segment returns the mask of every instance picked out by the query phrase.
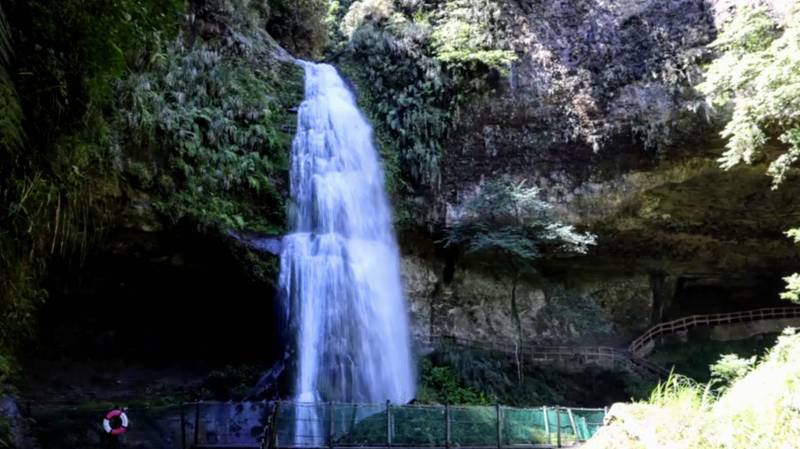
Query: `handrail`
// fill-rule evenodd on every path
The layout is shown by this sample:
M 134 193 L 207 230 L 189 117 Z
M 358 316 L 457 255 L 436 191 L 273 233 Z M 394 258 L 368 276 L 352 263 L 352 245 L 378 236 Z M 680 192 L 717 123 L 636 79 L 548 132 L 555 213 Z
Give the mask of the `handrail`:
M 610 362 L 612 366 L 618 366 L 645 377 L 659 377 L 669 374 L 667 370 L 652 362 L 635 357 L 626 350 L 607 346 L 572 346 L 520 345 L 500 344 L 496 342 L 486 342 L 453 336 L 439 335 L 427 336 L 428 344 L 447 343 L 482 350 L 507 354 L 514 354 L 536 362 L 548 361 L 563 362 L 575 362 L 577 357 L 583 363 L 595 362 L 604 360 Z
M 629 352 L 639 358 L 648 356 L 653 349 L 653 343 L 655 339 L 661 336 L 703 325 L 727 324 L 756 321 L 771 319 L 792 318 L 800 318 L 800 307 L 782 307 L 778 308 L 766 308 L 728 313 L 699 315 L 692 315 L 674 320 L 660 323 L 654 326 L 632 342 L 629 348 Z

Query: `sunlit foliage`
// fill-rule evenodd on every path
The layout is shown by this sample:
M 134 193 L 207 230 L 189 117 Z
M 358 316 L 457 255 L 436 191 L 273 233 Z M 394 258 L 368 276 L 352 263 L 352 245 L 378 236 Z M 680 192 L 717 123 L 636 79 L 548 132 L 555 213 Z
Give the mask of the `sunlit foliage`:
M 772 137 L 777 137 L 787 149 L 770 164 L 769 173 L 773 178 L 775 187 L 785 180 L 791 167 L 800 157 L 800 74 L 800 7 L 796 7 L 782 20 L 776 19 L 766 7 L 742 7 L 732 18 L 713 45 L 721 54 L 708 68 L 706 81 L 698 87 L 718 106 L 730 104 L 732 108 L 732 115 L 722 134 L 728 140 L 727 151 L 719 161 L 726 170 L 740 163 L 753 163 Z
M 793 448 L 800 439 L 800 409 L 797 405 L 800 398 L 800 386 L 797 381 L 800 371 L 800 335 L 790 330 L 780 337 L 775 347 L 753 367 L 750 360 L 724 359 L 715 366 L 718 373 L 724 372 L 730 382 L 723 391 L 714 391 L 714 385 L 703 385 L 679 376 L 673 376 L 653 392 L 651 399 L 646 403 L 614 406 L 611 411 L 610 424 L 586 445 L 586 449 L 638 448 L 647 449 L 670 448 L 703 449 L 752 449 Z
M 368 22 L 378 22 L 387 19 L 395 12 L 393 0 L 358 0 L 351 5 L 344 16 L 340 28 L 343 35 L 350 38 L 357 29 Z
M 719 56 L 708 69 L 706 81 L 699 86 L 715 105 L 732 107 L 732 115 L 721 135 L 727 139 L 727 149 L 720 161 L 723 168 L 729 169 L 741 163 L 753 163 L 765 153 L 766 148 L 775 137 L 781 144 L 780 154 L 770 162 L 768 173 L 773 179 L 773 188 L 777 189 L 787 178 L 800 157 L 800 5 L 794 5 L 781 20 L 765 7 L 743 7 L 738 9 L 712 46 L 719 51 Z M 782 298 L 800 302 L 800 273 L 785 278 L 788 285 Z M 794 230 L 787 234 L 800 244 L 800 231 Z
M 507 49 L 508 32 L 500 22 L 501 12 L 500 5 L 491 0 L 455 0 L 446 3 L 442 8 L 431 13 L 436 25 L 432 35 L 436 56 L 440 61 L 459 64 L 480 63 L 499 68 L 505 68 L 516 59 L 514 52 Z
M 463 206 L 463 211 L 458 222 L 450 228 L 444 242 L 446 246 L 463 245 L 468 252 L 491 251 L 499 251 L 522 260 L 532 260 L 541 256 L 541 251 L 546 248 L 555 249 L 567 252 L 585 253 L 594 244 L 596 239 L 593 235 L 576 231 L 573 226 L 562 223 L 552 216 L 551 206 L 539 198 L 538 188 L 526 186 L 524 182 L 516 182 L 506 179 L 502 179 L 485 183 Z
M 421 385 L 416 400 L 421 403 L 455 404 L 464 405 L 487 405 L 491 403 L 484 393 L 465 385 L 453 368 L 448 365 L 436 366 L 424 358 L 420 365 L 421 375 Z

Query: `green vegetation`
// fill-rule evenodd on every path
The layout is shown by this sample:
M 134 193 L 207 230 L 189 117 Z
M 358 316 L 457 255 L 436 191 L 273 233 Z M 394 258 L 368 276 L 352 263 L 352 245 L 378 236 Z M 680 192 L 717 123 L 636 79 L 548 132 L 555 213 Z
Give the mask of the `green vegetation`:
M 319 53 L 324 42 L 304 32 L 325 20 L 321 2 L 218 0 L 198 3 L 181 0 L 60 0 L 56 3 L 37 0 L 8 4 L 0 14 L 0 98 L 3 110 L 0 130 L 0 354 L 11 354 L 33 330 L 36 310 L 48 296 L 41 283 L 53 258 L 63 265 L 78 265 L 103 242 L 109 228 L 143 225 L 135 220 L 187 221 L 211 232 L 229 228 L 279 232 L 284 226 L 288 148 L 295 120 L 290 110 L 302 97 L 302 73 L 263 30 L 272 23 L 281 40 L 302 35 L 308 53 Z M 292 20 L 280 15 L 291 12 Z
M 220 42 L 174 43 L 154 58 L 156 62 L 151 70 L 128 76 L 120 85 L 120 128 L 125 136 L 126 154 L 135 155 L 126 161 L 126 173 L 142 189 L 158 191 L 163 199 L 156 204 L 160 211 L 176 220 L 187 216 L 206 225 L 237 229 L 246 228 L 275 233 L 283 230 L 285 218 L 284 201 L 288 170 L 288 151 L 294 117 L 286 111 L 301 102 L 302 71 L 290 62 L 265 63 L 277 49 L 268 36 L 244 24 L 239 24 L 240 39 Z
M 23 143 L 22 118 L 22 113 L 13 82 L 8 69 L 10 65 L 12 56 L 12 50 L 10 30 L 3 10 L 0 6 L 0 151 L 8 154 L 12 154 L 19 150 Z
M 753 8 L 740 8 L 712 46 L 722 53 L 711 65 L 706 72 L 707 79 L 699 87 L 715 105 L 724 105 L 730 103 L 733 109 L 731 118 L 722 134 L 728 140 L 727 151 L 720 161 L 724 168 L 730 168 L 740 163 L 751 163 L 767 145 L 771 137 L 776 136 L 788 148 L 770 164 L 769 173 L 773 178 L 775 187 L 785 180 L 791 167 L 800 157 L 800 120 L 795 112 L 800 106 L 800 27 L 800 7 L 795 7 L 782 23 L 773 18 L 765 7 Z
M 781 298 L 800 304 L 800 273 L 796 273 L 784 278 L 787 284 L 786 291 L 781 294 Z M 790 230 L 786 232 L 787 236 L 793 240 L 796 244 L 800 244 L 800 228 Z
M 451 366 L 434 366 L 429 359 L 425 359 L 420 363 L 421 379 L 417 400 L 421 403 L 444 404 L 481 405 L 486 405 L 491 403 L 485 394 L 465 385 Z
M 800 335 L 789 328 L 767 354 L 759 358 L 758 351 L 747 342 L 740 344 L 736 354 L 726 354 L 706 372 L 697 369 L 698 362 L 712 353 L 720 354 L 720 348 L 699 348 L 682 345 L 670 354 L 662 348 L 660 356 L 676 363 L 678 370 L 709 381 L 704 384 L 675 374 L 653 391 L 649 401 L 626 405 L 618 404 L 612 410 L 611 424 L 587 445 L 588 449 L 676 447 L 698 449 L 716 448 L 741 449 L 796 447 L 800 437 L 800 389 L 797 381 L 800 377 Z M 765 7 L 739 6 L 712 46 L 719 54 L 707 69 L 705 82 L 698 86 L 713 104 L 729 108 L 730 116 L 722 135 L 727 141 L 727 150 L 719 160 L 723 168 L 729 169 L 741 163 L 769 162 L 768 174 L 773 178 L 773 189 L 794 176 L 794 165 L 800 157 L 800 119 L 797 114 L 800 102 L 800 8 L 796 5 L 782 18 Z M 781 296 L 792 301 L 800 301 L 800 275 L 796 274 L 786 278 L 790 288 Z M 789 236 L 800 244 L 800 230 L 788 231 Z
M 523 372 L 520 380 L 517 362 L 506 355 L 457 347 L 452 349 L 444 348 L 421 360 L 419 365 L 420 379 L 417 401 L 424 404 L 456 404 L 485 405 L 498 403 L 516 407 L 528 407 L 550 405 L 601 407 L 614 402 L 646 397 L 654 385 L 623 371 L 611 370 L 595 367 L 587 367 L 580 371 L 568 371 L 552 365 L 542 365 L 524 364 L 521 368 Z
M 730 449 L 793 448 L 800 439 L 800 410 L 797 405 L 800 389 L 797 380 L 800 376 L 800 335 L 791 330 L 782 335 L 773 349 L 753 367 L 749 361 L 735 360 L 730 357 L 724 359 L 712 369 L 719 379 L 725 379 L 724 386 L 714 381 L 710 384 L 699 384 L 684 377 L 675 375 L 653 391 L 650 401 L 627 405 L 618 405 L 611 409 L 611 425 L 603 430 L 587 445 L 587 449 L 647 448 L 672 447 L 699 449 L 724 448 Z
M 529 261 L 539 258 L 542 254 L 542 249 L 548 247 L 554 248 L 567 252 L 586 253 L 589 247 L 595 244 L 595 235 L 577 232 L 573 226 L 562 223 L 552 217 L 549 204 L 539 198 L 539 190 L 535 187 L 527 187 L 524 182 L 515 182 L 509 179 L 487 181 L 470 199 L 464 202 L 462 217 L 456 225 L 449 229 L 444 241 L 445 246 L 463 246 L 467 252 L 498 251 L 512 258 Z
M 493 0 L 469 1 L 425 2 L 412 6 L 390 0 L 362 0 L 351 3 L 346 10 L 340 3 L 332 11 L 342 17 L 340 35 L 344 40 L 341 67 L 359 86 L 360 100 L 370 116 L 383 150 L 390 186 L 396 193 L 413 194 L 438 189 L 441 181 L 440 167 L 445 139 L 457 121 L 460 108 L 469 101 L 491 92 L 494 88 L 494 75 L 505 70 L 515 57 L 504 38 L 506 32 L 499 20 L 499 3 Z
M 31 331 L 35 308 L 45 299 L 47 293 L 38 285 L 49 257 L 82 258 L 99 236 L 112 213 L 111 199 L 120 197 L 119 157 L 109 124 L 109 117 L 114 96 L 114 81 L 133 67 L 146 63 L 163 40 L 176 35 L 183 1 L 147 1 L 121 0 L 116 2 L 64 0 L 56 7 L 50 2 L 18 2 L 8 5 L 9 22 L 2 21 L 2 89 L 5 104 L 12 112 L 2 124 L 3 141 L 0 150 L 0 297 L 0 352 L 12 351 Z
M 655 362 L 666 367 L 674 366 L 675 371 L 700 382 L 708 382 L 715 378 L 725 378 L 723 371 L 713 372 L 711 366 L 724 354 L 748 360 L 762 356 L 774 345 L 777 335 L 755 337 L 744 340 L 721 342 L 710 340 L 692 339 L 690 344 L 675 343 L 659 345 L 650 357 Z M 729 369 L 734 369 L 736 364 L 731 364 Z
M 584 254 L 597 241 L 593 234 L 577 232 L 573 226 L 562 223 L 551 216 L 549 204 L 540 199 L 537 188 L 525 186 L 525 182 L 515 182 L 509 179 L 488 181 L 470 198 L 463 203 L 463 210 L 457 223 L 446 230 L 446 235 L 442 242 L 446 248 L 453 248 L 456 252 L 475 253 L 498 253 L 506 263 L 490 265 L 492 270 L 500 269 L 510 272 L 512 280 L 510 291 L 510 308 L 516 321 L 517 331 L 520 341 L 524 340 L 524 330 L 521 323 L 517 301 L 517 287 L 522 276 L 536 273 L 533 262 L 541 257 L 545 251 Z M 518 366 L 518 377 L 522 378 L 522 368 Z
M 719 50 L 719 56 L 707 69 L 705 82 L 697 86 L 715 105 L 732 107 L 731 117 L 721 135 L 728 140 L 727 149 L 720 161 L 723 168 L 729 169 L 741 163 L 754 163 L 763 155 L 770 158 L 768 173 L 773 179 L 773 188 L 777 189 L 794 172 L 793 167 L 800 158 L 800 116 L 796 113 L 800 106 L 800 5 L 793 5 L 782 20 L 777 18 L 765 7 L 739 7 L 711 47 Z M 783 298 L 800 302 L 800 273 L 785 278 L 788 288 Z M 788 232 L 789 237 L 800 243 L 800 229 Z

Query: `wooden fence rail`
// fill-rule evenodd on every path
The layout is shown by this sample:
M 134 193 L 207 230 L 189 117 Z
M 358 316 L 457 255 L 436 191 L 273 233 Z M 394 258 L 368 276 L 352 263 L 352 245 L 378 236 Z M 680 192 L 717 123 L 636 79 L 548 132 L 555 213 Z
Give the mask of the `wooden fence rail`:
M 670 321 L 661 323 L 651 328 L 631 343 L 628 350 L 634 357 L 641 358 L 648 356 L 653 350 L 657 339 L 662 336 L 688 330 L 695 327 L 748 322 L 777 319 L 800 318 L 800 307 L 783 307 L 781 308 L 765 308 L 747 311 L 717 314 L 701 315 L 693 315 Z
M 693 315 L 670 321 L 661 323 L 651 328 L 631 343 L 627 350 L 618 348 L 603 346 L 556 346 L 518 345 L 493 341 L 489 342 L 442 335 L 428 337 L 426 343 L 433 345 L 453 344 L 478 350 L 514 355 L 522 359 L 535 362 L 552 362 L 594 364 L 603 364 L 622 368 L 648 378 L 658 378 L 668 374 L 668 370 L 644 358 L 652 352 L 659 337 L 701 326 L 729 324 L 777 319 L 800 318 L 800 307 L 782 307 L 778 308 L 765 308 L 753 310 L 719 314 Z

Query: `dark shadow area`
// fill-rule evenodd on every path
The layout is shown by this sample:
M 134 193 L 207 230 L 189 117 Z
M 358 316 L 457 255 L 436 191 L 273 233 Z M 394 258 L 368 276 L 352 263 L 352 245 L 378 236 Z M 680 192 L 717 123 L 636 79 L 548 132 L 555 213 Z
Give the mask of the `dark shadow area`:
M 51 296 L 42 309 L 37 343 L 42 349 L 37 354 L 79 358 L 125 358 L 152 362 L 190 360 L 218 361 L 222 362 L 267 361 L 283 354 L 275 311 L 274 286 L 252 279 L 226 242 L 197 233 L 158 235 L 157 251 L 148 253 L 141 248 L 132 247 L 91 256 L 81 268 L 55 268 L 49 281 Z M 137 239 L 136 235 L 124 235 L 123 239 Z
M 285 349 L 278 318 L 274 281 L 277 275 L 278 260 L 273 256 L 253 254 L 232 239 L 216 234 L 199 232 L 187 225 L 168 231 L 153 233 L 121 231 L 110 236 L 104 249 L 89 256 L 82 265 L 61 263 L 52 267 L 47 283 L 50 296 L 40 310 L 38 332 L 25 350 L 26 381 L 31 401 L 48 400 L 44 390 L 50 391 L 56 400 L 70 401 L 103 400 L 119 397 L 142 397 L 153 395 L 169 399 L 173 393 L 228 399 L 227 395 L 241 396 L 258 381 L 262 373 L 283 357 Z
M 779 295 L 785 288 L 785 283 L 779 275 L 771 274 L 757 274 L 745 275 L 741 273 L 735 276 L 715 275 L 683 275 L 677 279 L 674 298 L 665 312 L 663 320 L 666 321 L 696 314 L 712 314 L 736 312 L 761 308 L 776 307 L 788 307 L 793 305 L 787 301 L 780 299 Z

